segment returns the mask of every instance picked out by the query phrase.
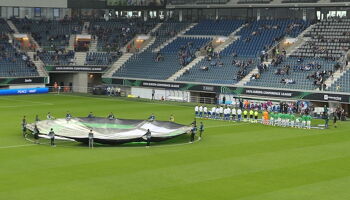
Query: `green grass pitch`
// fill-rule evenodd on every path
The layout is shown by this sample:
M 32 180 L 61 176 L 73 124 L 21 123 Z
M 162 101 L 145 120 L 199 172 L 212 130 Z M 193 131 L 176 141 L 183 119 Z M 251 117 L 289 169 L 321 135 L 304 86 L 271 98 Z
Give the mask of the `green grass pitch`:
M 223 200 L 328 200 L 332 199 L 341 200 L 350 199 L 350 124 L 346 122 L 339 122 L 338 127 L 327 130 L 304 130 L 289 128 L 270 127 L 259 124 L 238 123 L 209 120 L 203 120 L 206 127 L 203 140 L 192 144 L 173 145 L 169 142 L 147 148 L 139 145 L 118 147 L 99 147 L 91 150 L 81 144 L 59 145 L 55 148 L 45 145 L 35 145 L 22 138 L 20 125 L 22 116 L 27 115 L 29 121 L 33 121 L 36 113 L 43 119 L 49 110 L 55 117 L 63 117 L 68 110 L 75 116 L 85 116 L 91 111 L 98 116 L 107 116 L 112 110 L 118 118 L 137 119 L 144 119 L 154 112 L 158 120 L 168 120 L 170 114 L 174 114 L 176 123 L 189 124 L 193 119 L 193 106 L 188 104 L 139 101 L 113 98 L 75 95 L 48 95 L 14 96 L 0 96 L 0 200 L 30 199 L 43 200 L 91 199 L 112 200 Z M 183 136 L 182 140 L 187 142 L 187 136 Z M 181 138 L 172 142 L 181 142 Z

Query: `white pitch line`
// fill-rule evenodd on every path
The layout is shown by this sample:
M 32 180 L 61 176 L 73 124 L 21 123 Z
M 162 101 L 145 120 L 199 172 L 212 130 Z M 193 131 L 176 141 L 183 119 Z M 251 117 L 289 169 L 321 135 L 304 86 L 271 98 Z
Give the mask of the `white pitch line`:
M 4 97 L 0 97 L 0 101 L 2 98 L 2 100 L 15 101 L 19 102 L 30 103 L 42 105 L 54 105 L 53 103 L 41 102 L 35 101 L 21 100 L 9 98 Z
M 0 108 L 14 108 L 23 107 L 27 107 L 40 106 L 40 105 L 44 106 L 48 106 L 48 104 L 33 104 L 31 105 L 21 105 L 7 106 L 0 106 Z
M 22 144 L 24 145 L 19 145 L 5 146 L 0 146 L 0 149 L 5 149 L 14 148 L 25 147 L 29 146 L 33 146 L 36 144 Z

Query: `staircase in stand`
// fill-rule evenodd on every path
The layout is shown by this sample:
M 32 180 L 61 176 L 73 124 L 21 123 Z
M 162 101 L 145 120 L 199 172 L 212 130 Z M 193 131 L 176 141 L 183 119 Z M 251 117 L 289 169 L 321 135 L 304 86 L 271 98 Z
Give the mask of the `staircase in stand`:
M 85 34 L 89 34 L 88 31 L 90 26 L 90 22 L 84 22 L 83 29 L 82 30 L 82 34 L 87 35 Z
M 37 56 L 37 60 L 34 60 L 34 55 L 37 53 L 33 52 L 27 52 L 27 54 L 32 62 L 34 63 L 36 67 L 39 74 L 39 76 L 44 77 L 48 77 L 48 74 L 45 68 L 45 64 L 43 62 L 39 57 L 40 56 Z
M 255 67 L 254 69 L 249 72 L 246 76 L 237 83 L 234 85 L 239 86 L 243 86 L 247 84 L 251 79 L 252 75 L 259 73 L 259 71 L 258 67 Z M 272 63 L 270 62 L 265 62 L 263 63 L 268 66 Z
M 75 65 L 81 66 L 85 65 L 86 57 L 87 57 L 87 53 L 85 52 L 76 52 L 75 55 L 74 59 L 75 61 Z
M 95 39 L 92 39 L 90 44 L 89 51 L 90 52 L 97 52 L 97 48 L 98 38 L 99 37 L 95 36 Z
M 199 23 L 193 23 L 191 24 L 190 24 L 187 28 L 180 32 L 175 36 L 169 39 L 162 44 L 158 47 L 153 50 L 153 52 L 158 52 L 166 46 L 172 42 L 177 38 L 184 35 L 185 33 L 191 29 L 196 25 Z
M 326 87 L 326 89 L 328 89 L 340 78 L 348 71 L 346 70 L 350 70 L 350 64 L 346 66 L 345 65 L 344 69 L 341 70 L 341 69 L 338 70 L 333 73 L 333 77 L 328 78 L 324 83 L 325 83 Z M 320 89 L 315 89 L 318 90 Z
M 314 24 L 312 25 L 307 28 L 298 36 L 296 41 L 293 45 L 288 48 L 286 48 L 286 54 L 287 52 L 286 56 L 288 57 L 293 54 L 296 50 L 302 46 L 308 41 L 311 39 L 307 37 L 305 37 L 305 34 L 311 31 L 314 26 L 315 28 L 316 24 Z
M 178 78 L 182 76 L 186 71 L 188 71 L 206 57 L 204 56 L 199 56 L 196 58 L 191 62 L 183 68 L 179 70 L 167 79 L 169 81 L 174 81 Z M 223 43 L 216 47 L 214 49 L 215 52 L 219 52 L 219 53 L 229 46 L 231 44 L 236 41 L 239 37 L 235 35 L 243 28 L 247 25 L 242 25 L 242 26 L 232 33 L 230 35 Z M 187 28 L 185 32 L 189 30 L 190 28 Z M 193 23 L 191 28 L 194 27 Z
M 183 68 L 179 70 L 166 80 L 170 81 L 174 81 L 181 76 L 187 71 L 189 71 L 189 70 L 203 59 L 206 57 L 204 56 L 200 56 L 194 59 L 194 60 L 184 67 Z
M 155 32 L 160 28 L 163 23 L 159 23 L 146 35 L 152 35 L 150 34 Z
M 75 40 L 76 36 L 77 35 L 74 34 L 70 35 L 69 44 L 66 48 L 67 52 L 68 51 L 72 50 L 73 52 L 74 48 Z
M 7 23 L 11 29 L 14 33 L 18 34 L 19 32 L 17 28 L 13 23 L 11 20 L 7 20 Z
M 134 54 L 130 53 L 124 53 L 117 61 L 112 64 L 112 65 L 108 70 L 103 76 L 104 77 L 108 77 L 108 78 L 112 77 L 115 72 L 121 67 L 123 66 L 125 62 L 128 62 L 126 61 L 130 59 L 129 58 Z

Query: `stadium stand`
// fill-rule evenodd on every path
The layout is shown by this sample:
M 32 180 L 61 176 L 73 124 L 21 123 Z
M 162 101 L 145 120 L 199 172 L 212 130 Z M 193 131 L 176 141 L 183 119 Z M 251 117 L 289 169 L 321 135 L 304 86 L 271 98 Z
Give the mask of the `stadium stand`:
M 350 19 L 326 19 L 316 24 L 314 28 L 305 35 L 305 37 L 310 37 L 312 38 L 308 41 L 294 53 L 290 56 L 299 57 L 319 57 L 336 60 L 344 56 L 345 52 L 349 51 L 350 45 Z
M 332 75 L 335 69 L 336 62 L 319 58 L 281 58 L 280 63 L 273 61 L 269 67 L 265 68 L 259 67 L 259 76 L 250 77 L 252 79 L 245 85 L 254 86 L 260 86 L 278 88 L 303 89 L 313 90 L 317 88 L 320 88 L 325 80 Z
M 241 38 L 238 40 L 223 51 L 223 55 L 231 55 L 233 52 L 239 56 L 254 57 L 259 56 L 260 52 L 264 50 L 266 51 L 269 49 L 281 39 L 285 36 L 295 37 L 305 29 L 309 26 L 309 22 L 301 20 L 260 20 L 251 23 L 247 26 L 242 29 L 238 34 Z
M 225 56 L 220 59 L 216 58 L 213 58 L 210 60 L 207 58 L 201 61 L 191 69 L 183 74 L 183 75 L 176 80 L 180 81 L 201 82 L 209 83 L 222 84 L 234 84 L 250 72 L 256 64 L 257 60 L 255 59 L 242 57 L 240 58 L 233 58 L 229 56 Z
M 195 52 L 209 42 L 212 39 L 206 38 L 195 38 L 178 38 L 166 46 L 159 52 L 153 53 L 150 48 L 149 50 L 132 56 L 113 76 L 124 77 L 142 78 L 155 79 L 165 79 L 169 77 L 177 71 L 183 66 L 187 64 L 192 61 L 195 57 Z
M 85 65 L 93 65 L 100 66 L 98 65 L 106 66 L 110 65 L 116 61 L 121 55 L 121 53 L 116 53 L 98 52 L 89 52 L 87 55 L 85 63 Z
M 190 23 L 180 22 L 174 22 L 168 21 L 168 22 L 161 23 L 163 24 L 153 33 L 150 34 L 155 37 L 156 37 L 156 39 L 154 43 L 151 45 L 154 47 L 158 47 L 169 39 L 176 36 L 180 31 L 185 29 L 186 27 L 190 25 Z
M 38 52 L 38 55 L 43 62 L 47 65 L 71 65 L 75 64 L 74 58 L 75 52 L 73 51 L 66 51 L 63 49 L 59 50 L 53 51 L 48 51 L 44 50 L 43 52 Z
M 0 77 L 26 77 L 37 76 L 39 75 L 34 64 L 29 58 L 26 54 L 18 52 L 8 41 L 10 40 L 6 34 L 0 34 Z
M 194 27 L 185 33 L 187 35 L 216 35 L 227 36 L 233 32 L 243 24 L 245 22 L 242 20 L 204 20 L 199 23 Z
M 113 76 L 119 76 L 132 77 L 134 74 L 136 77 L 148 77 L 146 76 L 152 73 L 148 73 L 142 74 L 142 70 L 148 71 L 154 70 L 153 73 L 159 73 L 160 75 L 156 74 L 151 78 L 157 77 L 161 77 L 163 79 L 167 78 L 168 74 L 170 74 L 169 77 L 173 73 L 180 67 L 177 63 L 179 62 L 177 57 L 174 55 L 168 56 L 170 55 L 162 55 L 158 56 L 158 60 L 165 60 L 160 62 L 155 62 L 154 58 L 157 54 L 152 51 L 159 46 L 169 39 L 176 36 L 179 32 L 186 28 L 190 23 L 170 22 L 164 22 L 155 32 L 151 34 L 155 39 L 154 43 L 142 52 L 133 55 L 120 69 L 115 72 Z M 148 65 L 149 66 L 144 66 L 146 60 Z M 171 65 L 165 65 L 168 61 Z M 172 68 L 173 64 L 175 64 L 176 68 Z M 165 71 L 170 70 L 169 73 Z M 141 59 L 145 58 L 145 60 Z M 163 62 L 166 61 L 166 63 Z
M 345 92 L 350 93 L 350 70 L 348 69 L 342 76 L 331 85 L 328 89 L 329 91 L 340 92 Z
M 262 20 L 257 22 L 253 22 L 243 28 L 238 34 L 240 38 L 226 47 L 225 49 L 216 56 L 210 56 L 200 62 L 177 79 L 179 81 L 201 82 L 223 84 L 235 84 L 250 72 L 256 66 L 260 64 L 258 58 L 261 51 L 266 51 L 281 38 L 288 34 L 291 35 L 296 36 L 308 26 L 308 22 L 303 22 L 300 20 Z
M 68 46 L 70 37 L 73 34 L 80 34 L 82 30 L 82 23 L 78 20 L 63 19 L 58 21 L 54 20 L 43 20 L 45 19 L 37 20 L 33 20 L 25 18 L 23 19 L 11 18 L 12 21 L 19 31 L 21 33 L 27 33 L 32 35 L 32 36 L 38 43 L 43 49 L 49 50 L 62 49 Z
M 5 20 L 0 18 L 0 34 L 3 33 L 11 33 L 12 31 L 11 29 Z
M 149 21 L 145 22 L 141 20 L 117 20 L 119 21 L 113 20 L 108 21 L 102 20 L 95 20 L 90 22 L 89 33 L 98 39 L 97 48 L 98 51 L 108 51 L 106 52 L 114 51 L 118 51 L 122 47 L 126 45 L 130 40 L 138 34 L 146 34 L 156 25 L 157 21 Z

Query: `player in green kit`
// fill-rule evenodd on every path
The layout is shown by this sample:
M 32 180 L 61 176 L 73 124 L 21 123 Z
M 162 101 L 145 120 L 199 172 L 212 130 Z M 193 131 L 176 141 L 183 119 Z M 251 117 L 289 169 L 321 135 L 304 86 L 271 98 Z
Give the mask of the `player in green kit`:
M 294 114 L 290 114 L 290 127 L 295 127 L 295 120 L 296 118 Z
M 296 121 L 296 126 L 297 128 L 301 128 L 301 122 L 302 120 L 300 116 L 296 118 L 295 123 Z
M 281 126 L 284 127 L 285 127 L 286 121 L 286 115 L 287 114 L 283 113 L 281 115 Z
M 274 122 L 275 118 L 275 114 L 276 113 L 272 112 L 268 115 L 270 116 L 269 125 L 275 126 L 273 125 L 275 125 Z
M 311 115 L 306 115 L 306 121 L 307 129 L 311 129 L 311 122 L 312 118 Z
M 305 114 L 301 116 L 301 121 L 302 119 L 301 125 L 302 123 L 301 128 L 306 128 L 306 115 Z
M 290 116 L 287 112 L 285 115 L 284 113 L 284 119 L 285 117 L 284 122 L 284 127 L 288 127 L 289 125 L 289 120 Z
M 284 127 L 287 127 L 289 124 L 289 115 L 290 114 L 286 113 L 284 115 Z
M 281 126 L 282 118 L 283 113 L 282 115 L 282 113 L 278 113 L 277 116 L 277 125 L 280 126 Z

